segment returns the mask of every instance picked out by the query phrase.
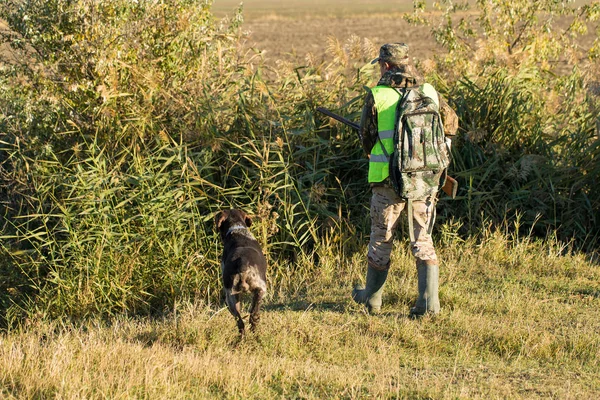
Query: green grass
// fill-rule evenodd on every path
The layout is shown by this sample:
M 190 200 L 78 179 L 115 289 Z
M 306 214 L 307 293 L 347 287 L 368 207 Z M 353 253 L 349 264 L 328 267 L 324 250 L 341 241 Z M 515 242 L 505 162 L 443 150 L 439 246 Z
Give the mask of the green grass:
M 351 285 L 365 274 L 363 251 L 344 258 L 331 249 L 323 251 L 319 267 L 313 275 L 290 271 L 290 279 L 270 278 L 271 293 L 264 310 L 260 331 L 239 341 L 232 316 L 218 304 L 178 304 L 170 315 L 155 319 L 118 317 L 109 324 L 91 320 L 81 325 L 32 320 L 30 325 L 0 335 L 0 392 L 4 398 L 394 398 L 474 399 L 481 398 L 596 398 L 600 393 L 600 336 L 600 271 L 597 264 L 581 254 L 564 254 L 565 247 L 522 239 L 510 240 L 500 233 L 489 233 L 478 246 L 474 241 L 444 243 L 440 249 L 442 314 L 436 318 L 408 319 L 408 310 L 416 294 L 416 273 L 405 241 L 399 241 L 393 256 L 393 267 L 384 295 L 384 307 L 380 315 L 370 316 L 350 300 Z

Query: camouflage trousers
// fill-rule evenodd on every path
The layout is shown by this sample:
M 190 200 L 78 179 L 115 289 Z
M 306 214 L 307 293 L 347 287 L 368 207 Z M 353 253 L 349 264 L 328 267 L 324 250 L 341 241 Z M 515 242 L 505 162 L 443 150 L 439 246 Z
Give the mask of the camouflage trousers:
M 370 210 L 371 220 L 371 230 L 368 251 L 368 262 L 371 267 L 378 270 L 385 270 L 389 268 L 391 251 L 392 251 L 394 232 L 400 220 L 401 214 L 408 202 L 397 196 L 393 189 L 388 186 L 373 186 Z M 413 256 L 419 261 L 438 261 L 431 236 L 428 231 L 429 224 L 434 216 L 436 197 L 432 196 L 424 200 L 413 200 L 413 226 L 414 240 L 410 243 Z

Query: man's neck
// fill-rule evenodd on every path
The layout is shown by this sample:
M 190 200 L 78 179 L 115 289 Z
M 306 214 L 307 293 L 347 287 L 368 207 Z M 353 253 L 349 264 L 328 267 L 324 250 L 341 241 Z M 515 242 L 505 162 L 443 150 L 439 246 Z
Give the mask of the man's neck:
M 405 75 L 404 73 L 400 71 L 396 68 L 393 68 L 386 71 L 379 80 L 378 85 L 382 85 L 394 87 L 408 87 L 417 86 L 419 83 L 417 79 L 413 77 Z

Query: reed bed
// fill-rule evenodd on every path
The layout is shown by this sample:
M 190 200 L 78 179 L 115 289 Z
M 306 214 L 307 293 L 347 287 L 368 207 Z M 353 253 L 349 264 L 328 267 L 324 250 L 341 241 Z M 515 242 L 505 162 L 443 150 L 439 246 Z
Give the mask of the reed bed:
M 296 292 L 330 255 L 342 261 L 359 249 L 369 233 L 367 163 L 354 132 L 314 112 L 319 104 L 357 120 L 365 86 L 376 82 L 376 72 L 368 62 L 378 46 L 354 36 L 346 43 L 330 37 L 326 62 L 307 55 L 300 65 L 282 60 L 275 65 L 265 63 L 261 53 L 244 47 L 242 8 L 223 19 L 214 18 L 210 2 L 51 1 L 8 2 L 0 6 L 0 15 L 12 30 L 4 33 L 18 60 L 2 61 L 0 80 L 0 185 L 2 192 L 2 213 L 0 306 L 4 326 L 34 318 L 68 317 L 74 320 L 122 315 L 159 315 L 186 301 L 216 302 L 218 298 L 218 241 L 211 222 L 217 209 L 239 206 L 255 216 L 255 232 L 270 258 L 273 283 L 291 280 L 289 272 L 303 268 Z M 458 178 L 461 187 L 457 200 L 440 199 L 436 240 L 477 238 L 487 228 L 509 226 L 508 235 L 555 236 L 575 250 L 593 251 L 599 239 L 597 213 L 600 197 L 594 178 L 598 171 L 598 98 L 593 89 L 593 64 L 576 64 L 569 74 L 557 76 L 542 62 L 554 52 L 529 54 L 524 50 L 502 58 L 491 52 L 503 32 L 489 31 L 494 39 L 478 48 L 475 57 L 467 57 L 468 46 L 449 46 L 448 54 L 419 65 L 459 113 L 461 130 L 453 145 L 454 161 L 450 173 Z M 595 8 L 579 8 L 578 18 L 593 24 Z M 526 50 L 525 39 L 537 37 L 528 31 L 520 37 Z M 510 13 L 499 8 L 493 11 L 507 19 Z M 575 28 L 560 37 L 569 41 Z

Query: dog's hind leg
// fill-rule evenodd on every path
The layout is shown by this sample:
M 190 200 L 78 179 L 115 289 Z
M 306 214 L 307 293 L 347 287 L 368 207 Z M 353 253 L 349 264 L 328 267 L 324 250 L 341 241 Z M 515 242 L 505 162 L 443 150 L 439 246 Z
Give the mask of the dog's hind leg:
M 261 288 L 254 291 L 253 296 L 250 313 L 250 317 L 251 331 L 255 331 L 260 319 L 260 309 L 263 298 L 265 294 L 265 290 Z
M 243 335 L 245 331 L 245 326 L 242 317 L 240 313 L 240 299 L 238 294 L 232 294 L 230 290 L 226 290 L 226 301 L 229 311 L 233 315 L 237 322 L 237 326 L 240 334 Z

